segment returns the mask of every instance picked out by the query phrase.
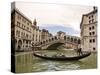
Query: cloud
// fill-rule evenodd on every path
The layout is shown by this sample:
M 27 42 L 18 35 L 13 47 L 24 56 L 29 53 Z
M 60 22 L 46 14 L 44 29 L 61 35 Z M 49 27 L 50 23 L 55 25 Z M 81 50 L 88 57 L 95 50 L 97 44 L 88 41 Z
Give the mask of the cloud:
M 78 35 L 79 36 L 80 35 L 80 31 L 79 31 L 75 29 L 70 26 L 61 25 L 53 24 L 43 24 L 45 25 L 41 25 L 40 28 L 41 29 L 46 29 L 51 33 L 55 35 L 58 31 L 62 31 L 67 33 L 65 34 L 72 35 Z
M 72 28 L 77 22 L 77 25 L 78 25 L 80 24 L 82 15 L 91 11 L 92 9 L 93 11 L 93 7 L 91 6 L 82 6 L 74 5 L 60 4 L 56 4 L 40 3 L 36 3 L 28 2 L 30 3 L 26 2 L 16 2 L 16 7 L 23 13 L 27 16 L 33 21 L 35 17 L 37 20 L 39 25 L 46 24 L 54 24 L 65 25 L 69 25 L 71 26 L 73 24 Z M 75 26 L 74 29 L 77 29 L 75 28 L 76 26 Z

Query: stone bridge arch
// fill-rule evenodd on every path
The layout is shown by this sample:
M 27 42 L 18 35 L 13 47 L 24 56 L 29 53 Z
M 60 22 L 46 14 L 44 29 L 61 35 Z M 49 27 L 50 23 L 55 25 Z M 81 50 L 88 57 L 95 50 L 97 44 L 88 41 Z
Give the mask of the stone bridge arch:
M 57 50 L 58 47 L 64 44 L 65 43 L 57 42 L 55 43 L 54 43 L 50 45 L 45 49 L 49 50 Z
M 68 45 L 66 46 L 71 46 L 68 48 L 74 48 L 72 49 L 77 48 L 78 44 L 80 44 L 80 38 L 73 36 L 65 36 L 67 35 L 63 36 L 63 38 L 59 38 L 59 36 L 55 36 L 51 37 L 48 39 L 43 40 L 41 43 L 41 45 L 40 45 L 42 49 L 57 49 L 57 47 L 63 44 Z M 55 48 L 53 47 L 56 46 Z

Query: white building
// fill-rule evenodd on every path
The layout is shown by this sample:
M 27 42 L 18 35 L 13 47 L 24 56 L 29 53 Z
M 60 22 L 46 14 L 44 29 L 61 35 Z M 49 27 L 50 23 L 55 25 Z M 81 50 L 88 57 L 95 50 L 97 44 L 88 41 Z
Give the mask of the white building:
M 89 51 L 96 52 L 97 50 L 97 7 L 94 7 L 93 11 L 89 12 L 90 13 L 85 14 L 82 16 L 82 20 L 80 25 L 81 33 L 81 42 L 82 50 L 85 51 Z

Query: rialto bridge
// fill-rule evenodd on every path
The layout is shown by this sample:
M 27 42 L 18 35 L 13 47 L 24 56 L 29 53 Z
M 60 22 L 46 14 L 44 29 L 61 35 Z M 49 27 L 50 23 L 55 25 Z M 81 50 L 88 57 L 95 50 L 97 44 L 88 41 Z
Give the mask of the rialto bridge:
M 43 49 L 55 49 L 61 45 L 65 44 L 64 45 L 67 47 L 65 48 L 70 48 L 74 49 L 78 47 L 79 44 L 80 46 L 80 38 L 79 37 L 66 35 L 67 36 L 62 37 L 56 36 L 54 36 L 48 39 L 42 40 L 41 42 L 37 43 L 37 46 L 39 46 Z

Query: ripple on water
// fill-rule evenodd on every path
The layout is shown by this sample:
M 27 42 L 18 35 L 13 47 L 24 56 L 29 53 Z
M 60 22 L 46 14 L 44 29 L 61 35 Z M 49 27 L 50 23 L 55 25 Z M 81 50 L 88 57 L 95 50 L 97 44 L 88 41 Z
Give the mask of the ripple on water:
M 59 66 L 60 70 L 72 70 L 79 69 L 80 66 L 76 64 L 73 64 L 69 65 L 65 66 L 67 65 L 63 65 Z
M 69 70 L 74 69 L 79 69 L 80 66 L 79 65 L 72 62 L 67 62 L 53 61 L 47 61 L 43 62 L 40 62 L 35 64 L 36 67 L 35 67 L 33 66 L 35 70 L 41 71 L 39 70 L 46 71 L 56 71 L 67 70 L 71 69 Z M 40 63 L 41 63 L 41 64 L 40 65 Z M 36 65 L 37 65 L 38 66 L 36 66 Z M 41 68 L 38 68 L 39 67 Z

